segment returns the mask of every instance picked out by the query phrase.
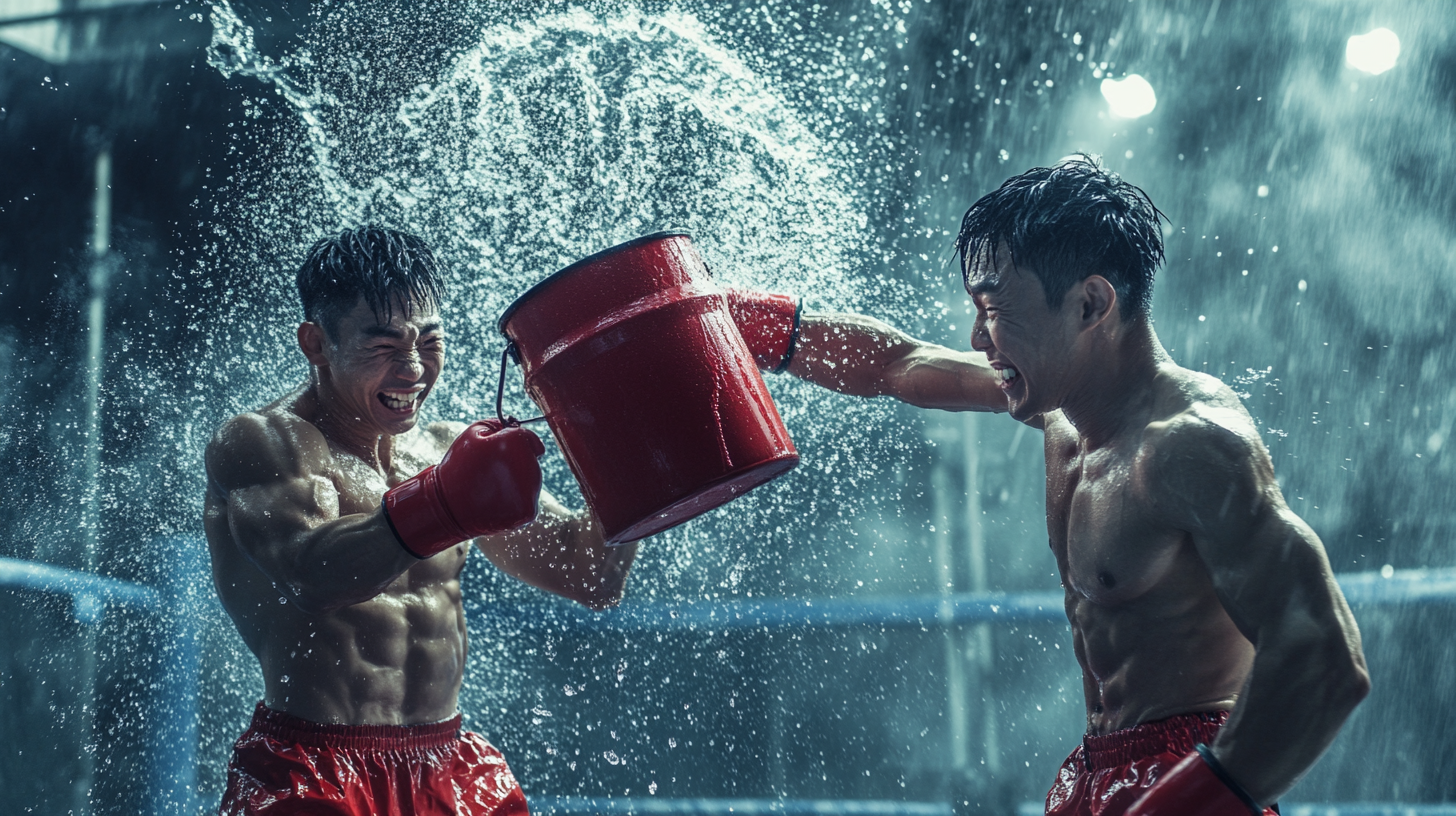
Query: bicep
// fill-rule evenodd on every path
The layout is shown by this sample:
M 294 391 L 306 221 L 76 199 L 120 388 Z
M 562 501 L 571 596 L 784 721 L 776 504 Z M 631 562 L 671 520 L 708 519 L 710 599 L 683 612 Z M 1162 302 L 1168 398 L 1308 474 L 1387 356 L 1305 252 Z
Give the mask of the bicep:
M 1188 532 L 1226 610 L 1249 639 L 1257 644 L 1259 633 L 1269 626 L 1287 627 L 1340 615 L 1344 605 L 1319 536 L 1285 504 L 1267 454 L 1257 437 L 1216 426 L 1197 430 L 1162 461 L 1153 489 L 1162 493 L 1161 504 L 1174 525 Z
M 287 557 L 313 530 L 339 518 L 339 497 L 333 482 L 322 475 L 321 447 L 316 440 L 300 439 L 297 428 L 279 427 L 278 421 L 255 415 L 246 415 L 227 422 L 207 449 L 206 464 L 210 479 L 225 491 L 227 520 L 234 542 L 250 560 L 275 580 L 285 577 Z
M 337 492 L 329 480 L 319 475 L 292 475 L 255 484 L 235 487 L 229 490 L 227 507 L 229 528 L 237 545 L 244 554 L 273 579 L 282 579 L 289 555 L 315 529 L 340 518 Z
M 1345 607 L 1321 541 L 1304 521 L 1280 502 L 1261 509 L 1248 524 L 1198 531 L 1192 537 L 1201 559 L 1207 566 L 1220 599 L 1236 624 L 1253 643 L 1259 643 L 1259 633 L 1270 627 L 1301 629 L 1311 625 L 1306 634 L 1313 635 L 1333 617 L 1340 617 Z

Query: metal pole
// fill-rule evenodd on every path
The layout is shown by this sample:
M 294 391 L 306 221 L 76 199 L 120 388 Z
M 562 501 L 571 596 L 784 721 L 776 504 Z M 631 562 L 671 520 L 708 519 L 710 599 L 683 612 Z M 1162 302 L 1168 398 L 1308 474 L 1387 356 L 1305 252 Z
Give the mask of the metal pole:
M 965 774 L 969 764 L 969 713 L 966 706 L 967 690 L 959 626 L 952 623 L 953 613 L 949 599 L 956 593 L 956 585 L 950 526 L 950 499 L 953 489 L 944 461 L 939 459 L 931 472 L 932 512 L 931 538 L 937 574 L 938 593 L 943 599 L 941 617 L 946 625 L 943 631 L 946 680 L 946 711 L 950 759 L 949 778 L 955 779 Z
M 979 415 L 973 412 L 962 414 L 962 439 L 963 467 L 966 495 L 964 525 L 967 539 L 971 592 L 986 592 L 988 588 L 987 560 L 980 487 L 979 462 Z M 986 692 L 993 671 L 992 634 L 989 623 L 978 623 L 970 629 L 969 658 L 975 670 L 978 687 L 981 691 L 981 724 L 982 758 L 989 776 L 998 778 L 1001 770 L 999 744 L 993 699 Z
M 97 572 L 99 550 L 101 425 L 100 407 L 103 370 L 106 296 L 110 276 L 109 239 L 111 216 L 111 149 L 107 144 L 96 154 L 89 281 L 90 287 L 87 320 L 87 355 L 85 393 L 85 421 L 83 491 L 81 529 L 83 545 L 83 568 L 89 572 Z M 91 793 L 95 776 L 95 753 L 94 726 L 96 701 L 97 639 L 96 622 L 86 625 L 80 658 L 80 731 L 82 740 L 78 775 L 73 791 L 73 813 L 83 816 L 92 812 Z

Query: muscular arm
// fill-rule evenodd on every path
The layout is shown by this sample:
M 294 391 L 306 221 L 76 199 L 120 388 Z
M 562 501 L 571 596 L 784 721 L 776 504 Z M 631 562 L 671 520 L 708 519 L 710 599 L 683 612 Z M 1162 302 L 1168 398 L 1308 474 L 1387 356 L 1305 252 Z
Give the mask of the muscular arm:
M 601 530 L 589 513 L 571 513 L 546 491 L 541 494 L 540 514 L 534 523 L 509 533 L 477 539 L 476 544 L 497 567 L 508 574 L 533 586 L 568 598 L 593 609 L 603 609 L 615 606 L 622 599 L 626 578 L 637 551 L 637 544 L 608 547 L 603 543 Z
M 306 611 L 317 612 L 359 603 L 375 596 L 417 561 L 399 545 L 380 511 L 340 516 L 338 491 L 326 474 L 331 456 L 321 432 L 304 421 L 248 413 L 227 422 L 207 448 L 206 459 L 210 479 L 226 492 L 228 526 L 238 547 L 288 599 Z
M 917 340 L 873 318 L 850 314 L 804 314 L 789 373 L 834 391 L 862 397 L 889 396 L 919 407 L 956 411 L 1007 411 L 1005 396 L 996 385 L 995 375 L 983 356 L 975 352 L 960 352 Z
M 1323 547 L 1314 532 L 1284 504 L 1268 456 L 1245 414 L 1221 408 L 1204 420 L 1174 421 L 1160 442 L 1147 473 L 1157 506 L 1169 522 L 1189 532 L 1226 611 L 1256 649 L 1252 670 L 1230 720 L 1212 748 L 1230 775 L 1261 804 L 1267 805 L 1289 790 L 1327 749 L 1350 712 L 1368 692 L 1370 683 L 1355 621 L 1337 585 Z

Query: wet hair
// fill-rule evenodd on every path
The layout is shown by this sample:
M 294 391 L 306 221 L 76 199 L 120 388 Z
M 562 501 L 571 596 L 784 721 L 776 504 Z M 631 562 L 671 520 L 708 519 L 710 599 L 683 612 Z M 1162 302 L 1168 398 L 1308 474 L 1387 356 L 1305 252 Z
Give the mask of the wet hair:
M 321 325 L 331 340 L 336 340 L 339 321 L 362 296 L 381 323 L 388 323 L 397 305 L 408 319 L 416 308 L 438 307 L 444 295 L 444 283 L 434 255 L 422 239 L 412 234 L 375 225 L 365 225 L 320 240 L 311 247 L 297 272 L 296 279 L 305 319 Z
M 1093 274 L 1104 276 L 1116 291 L 1123 320 L 1149 315 L 1154 275 L 1164 256 L 1160 224 L 1166 220 L 1144 191 L 1103 168 L 1097 158 L 1081 153 L 1067 157 L 1052 167 L 1037 167 L 1006 180 L 998 189 L 975 202 L 965 214 L 955 246 L 968 290 L 972 261 L 987 251 L 993 268 L 1004 245 L 1018 270 L 1029 270 L 1041 281 L 1050 309 L 1060 308 L 1065 293 L 1072 285 Z

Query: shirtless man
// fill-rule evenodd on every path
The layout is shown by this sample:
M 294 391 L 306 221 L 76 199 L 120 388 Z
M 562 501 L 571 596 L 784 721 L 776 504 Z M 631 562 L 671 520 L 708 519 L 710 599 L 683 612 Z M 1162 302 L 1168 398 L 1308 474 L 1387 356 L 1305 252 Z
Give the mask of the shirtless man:
M 635 546 L 605 548 L 589 514 L 572 514 L 540 489 L 540 440 L 531 432 L 492 420 L 468 426 L 444 422 L 417 428 L 418 413 L 445 364 L 445 339 L 438 309 L 443 287 L 430 250 L 415 236 L 368 226 L 321 241 L 310 251 L 297 276 L 305 319 L 298 329 L 299 346 L 313 368 L 310 379 L 277 401 L 224 422 L 208 447 L 205 522 L 216 589 L 238 630 L 261 664 L 266 689 L 248 731 L 235 743 L 222 814 L 526 814 L 525 798 L 500 753 L 474 732 L 461 732 L 457 703 L 465 666 L 466 633 L 459 578 L 471 543 L 507 574 L 596 609 L 612 606 L 620 599 Z
M 834 390 L 866 397 L 888 395 L 917 406 L 947 410 L 1009 411 L 1013 418 L 1044 430 L 1049 541 L 1061 575 L 1076 656 L 1083 670 L 1087 734 L 1060 769 L 1045 806 L 1048 816 L 1256 816 L 1294 785 L 1321 755 L 1370 686 L 1357 630 L 1316 534 L 1285 504 L 1257 428 L 1234 394 L 1217 379 L 1179 367 L 1159 343 L 1149 316 L 1152 276 L 1163 257 L 1159 214 L 1145 194 L 1081 156 L 1013 178 L 969 208 L 957 242 L 966 286 L 977 308 L 969 354 L 921 342 L 870 318 L 835 314 L 802 316 L 788 372 Z

